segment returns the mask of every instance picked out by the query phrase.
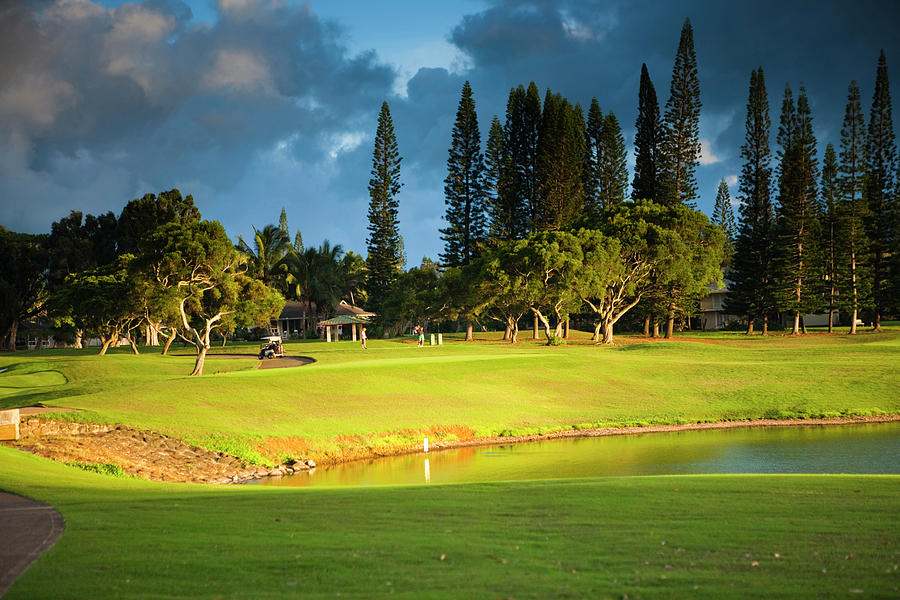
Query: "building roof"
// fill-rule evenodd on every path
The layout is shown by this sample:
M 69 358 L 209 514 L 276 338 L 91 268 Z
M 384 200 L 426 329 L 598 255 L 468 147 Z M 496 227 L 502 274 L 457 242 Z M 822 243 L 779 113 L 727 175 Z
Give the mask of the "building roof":
M 335 317 L 318 323 L 318 326 L 326 326 L 350 324 L 367 324 L 370 322 L 365 319 L 344 315 L 339 315 Z
M 318 308 L 314 302 L 287 301 L 278 318 L 279 320 L 290 319 L 300 319 L 305 316 L 312 316 Z M 352 305 L 341 299 L 333 314 L 359 318 L 365 318 L 375 316 L 375 313 L 367 311 L 362 308 Z

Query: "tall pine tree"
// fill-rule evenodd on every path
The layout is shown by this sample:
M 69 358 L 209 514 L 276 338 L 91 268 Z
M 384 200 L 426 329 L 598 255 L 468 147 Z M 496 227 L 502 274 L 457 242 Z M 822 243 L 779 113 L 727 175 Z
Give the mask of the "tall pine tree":
M 604 209 L 622 203 L 625 198 L 625 192 L 628 184 L 627 157 L 624 140 L 618 120 L 613 112 L 608 112 L 604 118 L 601 134 L 601 144 L 602 152 L 598 165 L 597 171 L 599 186 L 599 203 Z
M 586 125 L 585 150 L 585 157 L 583 171 L 584 204 L 586 211 L 596 214 L 602 206 L 599 200 L 599 165 L 603 152 L 603 131 L 604 117 L 596 98 L 593 98 L 589 108 Z
M 682 203 L 692 206 L 697 198 L 697 186 L 695 172 L 700 157 L 699 118 L 701 106 L 699 81 L 690 20 L 686 19 L 683 27 L 674 65 L 669 99 L 666 104 L 663 122 L 662 148 L 663 168 L 661 175 L 662 188 L 660 197 L 663 202 L 670 205 Z
M 768 316 L 775 306 L 772 278 L 773 224 L 774 216 L 771 199 L 771 157 L 769 145 L 769 135 L 771 124 L 763 69 L 751 71 L 746 121 L 745 141 L 741 149 L 743 164 L 739 181 L 740 217 L 730 278 L 732 282 L 731 290 L 726 303 L 726 310 L 732 314 L 747 315 L 748 321 L 747 334 L 753 333 L 755 319 L 762 319 L 764 335 L 768 331 Z
M 538 194 L 538 209 L 535 215 L 535 228 L 539 230 L 559 230 L 568 228 L 583 208 L 582 170 L 584 165 L 585 137 L 584 119 L 580 108 L 573 107 L 567 99 L 548 90 L 544 102 L 540 131 L 537 168 Z
M 789 86 L 786 90 L 778 139 L 781 146 L 779 172 L 779 201 L 777 207 L 775 269 L 778 307 L 793 315 L 792 335 L 799 335 L 801 328 L 801 315 L 816 312 L 822 308 L 821 287 L 821 258 L 818 252 L 819 231 L 817 186 L 818 170 L 816 156 L 816 141 L 813 133 L 811 113 L 805 89 L 801 86 L 795 110 Z
M 518 237 L 525 237 L 532 229 L 532 224 L 535 220 L 538 205 L 537 196 L 537 162 L 538 142 L 541 117 L 541 105 L 539 91 L 532 81 L 527 89 L 520 85 L 510 91 L 507 107 L 504 129 L 508 152 L 508 160 L 505 166 L 506 171 L 502 176 L 505 184 L 501 190 L 510 196 L 504 203 L 515 204 L 517 217 L 522 220 L 514 226 Z
M 865 226 L 865 220 L 869 214 L 864 194 L 865 172 L 865 128 L 858 86 L 854 80 L 848 87 L 848 98 L 841 133 L 838 183 L 840 194 L 840 204 L 838 218 L 838 236 L 837 245 L 839 277 L 838 295 L 842 310 L 849 313 L 850 333 L 855 334 L 857 330 L 856 321 L 861 310 L 871 305 L 871 293 L 872 277 L 869 252 L 870 244 Z
M 724 178 L 719 181 L 711 222 L 722 229 L 726 236 L 725 255 L 723 264 L 729 264 L 736 234 L 736 228 L 730 193 L 726 180 Z
M 463 87 L 453 130 L 447 165 L 448 173 L 444 181 L 447 228 L 439 230 L 446 247 L 440 257 L 446 266 L 453 267 L 468 265 L 478 255 L 479 247 L 485 236 L 485 197 L 484 164 L 474 99 L 470 84 L 466 81 Z
M 523 221 L 523 215 L 515 195 L 508 190 L 510 186 L 507 180 L 509 173 L 508 163 L 509 157 L 504 131 L 499 119 L 495 115 L 492 121 L 486 146 L 485 159 L 485 184 L 488 236 L 491 242 L 505 241 L 513 239 L 522 234 L 521 229 L 517 229 Z
M 656 92 L 648 72 L 646 64 L 642 64 L 639 92 L 638 113 L 635 125 L 636 131 L 634 144 L 635 152 L 635 171 L 632 186 L 632 200 L 647 199 L 658 201 L 660 166 L 660 150 L 661 127 L 659 108 Z
M 380 111 L 374 144 L 371 177 L 368 187 L 370 198 L 368 213 L 367 270 L 366 289 L 368 293 L 368 306 L 383 320 L 384 302 L 399 274 L 402 262 L 402 253 L 398 215 L 399 203 L 397 196 L 402 186 L 400 179 L 400 164 L 403 159 L 400 155 L 388 103 L 384 102 Z
M 823 163 L 820 185 L 820 190 L 822 221 L 821 229 L 822 233 L 821 242 L 823 261 L 825 292 L 824 296 L 825 307 L 828 312 L 828 332 L 832 334 L 835 322 L 835 315 L 838 309 L 839 264 L 838 241 L 838 210 L 840 198 L 838 162 L 833 145 L 829 143 L 826 147 Z
M 868 232 L 871 243 L 872 263 L 872 296 L 874 312 L 874 328 L 880 331 L 882 314 L 887 310 L 896 307 L 897 299 L 891 292 L 889 265 L 891 254 L 897 254 L 898 240 L 895 236 L 895 221 L 897 214 L 893 179 L 896 167 L 896 148 L 892 117 L 892 109 L 887 68 L 885 55 L 882 49 L 879 57 L 866 145 L 867 171 L 865 194 L 870 214 L 868 222 Z

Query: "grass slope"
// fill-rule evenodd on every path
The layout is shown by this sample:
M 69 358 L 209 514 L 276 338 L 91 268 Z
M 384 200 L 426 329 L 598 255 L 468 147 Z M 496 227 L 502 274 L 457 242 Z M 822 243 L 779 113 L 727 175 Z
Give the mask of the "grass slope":
M 500 343 L 452 343 L 423 349 L 395 341 L 372 340 L 366 353 L 353 342 L 288 344 L 288 353 L 316 357 L 316 364 L 291 370 L 255 370 L 255 360 L 209 357 L 206 377 L 185 377 L 191 366 L 191 357 L 117 353 L 101 358 L 88 351 L 47 351 L 0 356 L 0 407 L 5 408 L 37 402 L 79 408 L 90 412 L 76 418 L 129 424 L 193 440 L 219 437 L 253 442 L 266 437 L 296 437 L 314 441 L 440 427 L 464 426 L 480 436 L 531 433 L 573 427 L 900 412 L 896 373 L 900 362 L 900 329 L 880 334 L 752 338 L 730 333 L 699 334 L 671 342 L 639 343 L 637 338 L 612 348 L 580 343 L 553 349 L 529 342 L 513 346 Z M 237 345 L 223 351 L 253 353 L 255 347 Z
M 900 511 L 900 476 L 700 476 L 548 481 L 485 484 L 312 490 L 160 484 L 94 475 L 0 447 L 0 488 L 50 502 L 66 519 L 65 536 L 12 587 L 6 598 L 116 598 L 451 597 L 543 598 L 564 597 L 620 598 L 737 597 L 898 597 L 898 535 L 893 516 Z

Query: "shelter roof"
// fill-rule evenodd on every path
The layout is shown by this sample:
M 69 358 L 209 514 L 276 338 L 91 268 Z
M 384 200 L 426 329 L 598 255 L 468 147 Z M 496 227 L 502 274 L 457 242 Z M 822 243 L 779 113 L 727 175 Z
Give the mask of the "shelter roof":
M 319 326 L 326 326 L 350 324 L 368 324 L 369 320 L 343 315 L 339 315 L 332 318 L 318 323 Z

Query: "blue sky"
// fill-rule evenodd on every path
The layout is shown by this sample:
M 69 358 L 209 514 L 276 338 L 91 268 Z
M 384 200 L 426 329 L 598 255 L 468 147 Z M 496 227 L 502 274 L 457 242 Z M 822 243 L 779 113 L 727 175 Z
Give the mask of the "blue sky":
M 329 240 L 364 255 L 372 140 L 381 101 L 390 103 L 402 157 L 401 228 L 410 265 L 440 253 L 446 154 L 462 82 L 471 80 L 483 134 L 495 114 L 502 117 L 509 88 L 533 81 L 586 106 L 596 96 L 603 110 L 617 113 L 631 156 L 641 62 L 646 62 L 662 105 L 666 100 L 681 25 L 687 16 L 693 23 L 701 89 L 703 158 L 697 172 L 703 211 L 711 211 L 718 180 L 726 178 L 736 196 L 749 72 L 760 65 L 765 70 L 773 124 L 776 128 L 784 85 L 808 88 L 821 157 L 827 141 L 837 145 L 849 81 L 857 79 L 868 116 L 878 52 L 885 49 L 896 99 L 900 59 L 900 3 L 788 1 L 720 2 L 578 1 L 574 0 L 423 2 L 248 0 L 98 0 L 11 0 L 0 5 L 0 49 L 5 59 L 0 71 L 0 224 L 15 231 L 43 232 L 72 209 L 93 213 L 119 211 L 131 198 L 176 187 L 193 195 L 205 218 L 220 220 L 233 238 L 275 221 L 284 206 L 292 229 L 300 228 L 307 246 Z

